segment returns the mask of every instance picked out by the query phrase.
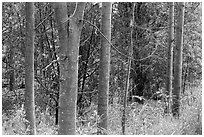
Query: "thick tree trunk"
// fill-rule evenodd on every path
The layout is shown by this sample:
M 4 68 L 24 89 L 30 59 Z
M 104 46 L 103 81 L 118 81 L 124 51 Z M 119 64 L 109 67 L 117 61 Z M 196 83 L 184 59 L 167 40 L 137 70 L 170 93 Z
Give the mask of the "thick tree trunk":
M 98 103 L 98 114 L 100 118 L 100 120 L 98 124 L 98 134 L 107 134 L 104 132 L 101 131 L 103 130 L 107 130 L 107 126 L 108 110 L 108 100 L 109 90 L 110 64 L 110 45 L 107 40 L 103 37 L 101 37 L 101 44 L 100 59 L 99 78 L 99 84 Z M 111 18 L 112 6 L 110 2 L 105 2 L 103 3 L 102 4 L 102 32 L 106 38 L 110 41 L 111 41 Z
M 176 33 L 175 56 L 175 64 L 174 81 L 173 99 L 172 112 L 174 117 L 179 117 L 180 99 L 180 94 L 182 90 L 182 59 L 183 41 L 183 32 L 184 14 L 184 2 L 179 2 L 178 9 L 178 15 L 177 20 Z
M 76 131 L 76 106 L 77 100 L 78 80 L 78 55 L 79 49 L 80 35 L 82 27 L 82 23 L 81 19 L 83 18 L 85 3 L 77 3 L 76 5 L 76 9 L 73 16 L 68 20 L 67 19 L 67 4 L 65 3 L 55 3 L 56 17 L 58 25 L 60 52 L 59 57 L 60 55 L 60 86 L 59 105 L 60 109 L 59 110 L 59 129 L 58 134 L 61 135 L 74 135 Z M 68 26 L 68 21 L 69 23 L 69 29 Z M 68 35 L 69 32 L 69 37 Z
M 25 118 L 29 121 L 27 122 L 26 123 L 26 127 L 29 128 L 29 134 L 34 135 L 35 133 L 35 110 L 34 91 L 34 34 L 34 3 L 29 2 L 25 4 L 26 22 L 26 38 L 25 57 L 25 112 L 26 116 Z
M 168 40 L 168 57 L 167 72 L 167 79 L 166 90 L 168 91 L 169 95 L 168 112 L 172 111 L 171 110 L 171 107 L 170 109 L 171 104 L 172 90 L 172 85 L 173 69 L 173 48 L 174 32 L 174 4 L 175 3 L 171 2 L 169 4 L 169 26 L 168 37 L 169 35 Z

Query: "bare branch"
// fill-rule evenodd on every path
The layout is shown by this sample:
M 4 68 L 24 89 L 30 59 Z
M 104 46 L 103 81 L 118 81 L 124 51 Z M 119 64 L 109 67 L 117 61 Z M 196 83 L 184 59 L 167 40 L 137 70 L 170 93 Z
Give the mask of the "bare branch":
M 48 69 L 52 64 L 59 61 L 61 59 L 57 58 L 59 59 L 54 60 L 47 65 L 47 66 L 42 69 L 42 71 L 44 71 Z
M 136 59 L 129 56 L 125 54 L 120 51 L 114 46 L 113 45 L 104 35 L 98 27 L 89 21 L 84 19 L 81 20 L 84 21 L 95 27 L 100 33 L 108 42 L 118 53 L 126 57 L 131 59 L 132 60 L 137 61 L 141 61 L 146 59 L 152 57 L 152 56 L 156 51 L 158 44 L 156 44 L 155 50 L 148 56 L 144 58 L 140 59 Z
M 49 16 L 53 14 L 55 12 L 50 12 L 52 13 L 49 13 L 47 17 L 46 17 L 34 28 L 35 30 L 43 23 L 49 18 Z

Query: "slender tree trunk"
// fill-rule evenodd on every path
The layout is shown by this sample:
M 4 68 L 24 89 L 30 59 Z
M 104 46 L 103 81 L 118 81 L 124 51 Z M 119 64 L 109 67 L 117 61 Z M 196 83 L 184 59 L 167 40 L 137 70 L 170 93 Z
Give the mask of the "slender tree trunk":
M 80 36 L 82 27 L 82 23 L 81 19 L 83 18 L 85 3 L 77 3 L 75 12 L 74 12 L 72 17 L 68 20 L 67 19 L 67 4 L 65 3 L 55 3 L 56 19 L 57 19 L 59 36 L 60 52 L 59 57 L 60 55 L 60 86 L 59 105 L 60 109 L 59 110 L 59 129 L 58 134 L 61 135 L 74 135 L 76 131 L 76 108 L 77 100 L 78 80 L 78 56 L 79 48 Z M 69 29 L 67 24 L 69 22 Z M 64 22 L 67 20 L 68 22 Z M 69 37 L 68 35 L 69 32 Z
M 107 40 L 103 37 L 101 37 L 101 45 L 100 58 L 99 77 L 99 84 L 98 103 L 98 114 L 100 118 L 100 120 L 98 123 L 98 134 L 106 134 L 107 129 L 108 110 L 108 100 L 109 90 L 110 64 L 110 46 Z M 102 5 L 102 31 L 105 37 L 110 41 L 111 41 L 111 21 L 112 3 L 110 2 L 103 2 Z M 106 130 L 105 132 L 102 132 L 102 130 Z
M 60 80 L 59 82 L 60 76 L 60 69 L 59 62 L 56 62 L 56 66 L 57 64 L 56 68 L 53 66 L 54 67 L 52 68 L 57 70 L 57 75 L 56 73 L 57 77 L 57 81 L 56 79 L 57 83 L 56 93 L 55 96 L 56 94 L 55 109 L 55 125 L 58 125 L 58 116 L 59 112 L 58 114 L 59 110 L 59 92 Z M 52 35 L 51 44 L 53 45 L 52 50 L 54 54 L 53 58 L 55 59 L 53 60 L 57 60 L 57 56 L 56 49 L 55 45 L 56 47 L 54 40 L 54 22 L 51 18 L 50 23 L 52 30 L 51 37 Z M 50 6 L 50 12 L 52 12 L 52 6 Z
M 183 65 L 183 90 L 182 94 L 184 94 L 186 89 L 187 84 L 188 84 L 189 70 L 191 59 L 188 55 L 186 58 L 186 66 L 184 67 Z
M 168 37 L 169 35 L 168 40 L 168 58 L 167 73 L 167 79 L 166 90 L 168 91 L 169 95 L 168 112 L 172 111 L 171 110 L 171 107 L 170 109 L 171 104 L 172 90 L 172 85 L 173 69 L 173 44 L 174 36 L 173 38 L 174 34 L 174 4 L 175 3 L 171 2 L 169 4 L 169 26 Z
M 34 91 L 34 35 L 35 37 L 34 30 L 34 3 L 28 2 L 25 4 L 26 22 L 26 38 L 25 57 L 25 112 L 26 116 L 25 118 L 29 121 L 27 122 L 26 123 L 26 127 L 29 128 L 29 133 L 30 135 L 34 135 L 35 133 L 35 110 Z
M 10 67 L 9 76 L 9 80 L 10 78 L 9 83 L 9 90 L 14 92 L 14 95 L 15 93 L 14 89 L 15 91 L 15 70 L 14 69 Z M 14 54 L 13 50 L 14 50 L 12 45 L 10 44 L 9 60 L 9 64 L 13 67 L 15 66 L 13 66 L 14 62 Z
M 129 89 L 129 81 L 130 77 L 131 63 L 131 59 L 133 52 L 133 29 L 135 20 L 133 19 L 135 19 L 134 12 L 135 7 L 135 3 L 133 3 L 132 18 L 130 23 L 131 31 L 131 35 L 130 33 L 131 39 L 131 43 L 128 50 L 129 54 L 128 63 L 128 68 L 126 80 L 126 87 L 124 95 L 123 105 L 123 109 L 122 122 L 122 131 L 123 135 L 125 135 L 125 131 L 126 115 L 127 100 L 127 96 Z
M 89 47 L 86 47 L 86 53 L 83 53 L 85 54 L 84 59 L 85 57 L 85 62 L 83 64 L 84 68 L 83 71 L 83 75 L 81 87 L 81 94 L 78 94 L 78 99 L 77 103 L 78 109 L 78 114 L 81 116 L 83 112 L 82 112 L 84 107 L 83 96 L 84 98 L 84 93 L 86 82 L 87 77 L 88 65 L 90 53 L 91 45 L 90 43 L 89 45 L 86 45 Z M 90 42 L 91 42 L 93 38 L 92 38 L 94 34 L 94 28 L 91 35 Z M 82 56 L 83 59 L 83 54 Z
M 187 65 L 185 69 L 185 71 L 183 75 L 184 75 L 183 78 L 183 90 L 182 94 L 186 93 L 185 92 L 187 81 L 187 79 L 189 67 L 188 61 L 187 60 Z
M 179 2 L 178 7 L 178 15 L 177 19 L 176 34 L 175 58 L 175 64 L 174 81 L 173 99 L 172 110 L 172 112 L 174 117 L 179 117 L 180 99 L 180 94 L 182 90 L 182 59 L 183 41 L 183 32 L 184 14 L 184 2 Z

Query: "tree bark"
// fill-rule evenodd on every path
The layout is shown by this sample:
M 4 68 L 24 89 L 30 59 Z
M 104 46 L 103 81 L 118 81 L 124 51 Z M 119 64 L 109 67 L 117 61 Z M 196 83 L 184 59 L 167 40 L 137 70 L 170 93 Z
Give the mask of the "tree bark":
M 182 90 L 182 59 L 183 41 L 183 33 L 184 15 L 184 2 L 179 2 L 178 5 L 178 15 L 177 19 L 176 34 L 176 44 L 174 51 L 175 49 L 175 64 L 174 81 L 173 99 L 172 109 L 172 112 L 174 117 L 179 117 L 180 99 L 180 94 Z
M 174 4 L 175 3 L 171 2 L 169 4 L 169 23 L 168 38 L 168 54 L 167 75 L 167 79 L 166 90 L 168 91 L 169 95 L 168 111 L 170 112 L 171 111 L 170 107 L 171 105 L 172 89 L 172 85 L 173 69 L 173 48 L 174 32 Z
M 35 37 L 34 30 L 34 3 L 30 2 L 28 2 L 25 4 L 26 22 L 26 38 L 25 57 L 25 115 L 26 115 L 25 117 L 28 122 L 26 122 L 26 127 L 30 129 L 29 130 L 28 134 L 33 135 L 35 134 L 35 110 L 34 91 L 34 35 Z
M 100 118 L 100 120 L 98 123 L 98 134 L 106 134 L 107 127 L 108 109 L 108 100 L 109 90 L 110 64 L 110 46 L 107 40 L 103 37 L 101 37 L 101 44 L 100 57 L 99 76 L 99 84 L 98 103 L 98 114 Z M 110 41 L 111 41 L 111 19 L 112 7 L 112 3 L 110 2 L 103 2 L 102 5 L 102 32 L 106 38 Z M 104 132 L 102 131 L 103 129 L 104 131 Z
M 55 3 L 56 16 L 58 27 L 59 36 L 60 52 L 59 56 L 60 58 L 60 82 L 59 109 L 59 129 L 58 134 L 61 135 L 74 135 L 76 131 L 76 107 L 77 101 L 78 81 L 78 58 L 79 48 L 80 36 L 82 28 L 82 20 L 84 12 L 85 4 L 86 3 L 78 3 L 77 2 L 75 11 L 71 17 L 67 21 L 67 4 L 65 3 Z M 69 26 L 68 28 L 68 23 L 66 22 L 69 22 Z

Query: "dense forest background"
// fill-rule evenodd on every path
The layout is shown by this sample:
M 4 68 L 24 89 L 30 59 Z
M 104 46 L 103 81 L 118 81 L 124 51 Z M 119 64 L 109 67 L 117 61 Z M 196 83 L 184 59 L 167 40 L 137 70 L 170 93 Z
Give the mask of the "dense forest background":
M 184 8 L 183 38 L 182 65 L 182 90 L 180 96 L 180 114 L 179 119 L 173 117 L 170 113 L 166 111 L 168 104 L 160 97 L 166 90 L 168 74 L 168 62 L 169 14 L 170 4 L 165 2 L 159 2 L 155 3 L 149 2 L 139 2 L 135 3 L 125 2 L 112 2 L 111 21 L 111 37 L 110 54 L 110 72 L 108 92 L 108 122 L 106 134 L 122 134 L 123 122 L 121 123 L 125 106 L 126 126 L 125 134 L 202 134 L 202 45 L 202 4 L 197 2 L 186 2 Z M 59 122 L 59 104 L 61 76 L 61 72 L 59 59 L 61 51 L 60 52 L 59 36 L 60 30 L 55 12 L 57 10 L 53 3 L 45 2 L 36 2 L 33 9 L 34 15 L 34 70 L 34 80 L 35 116 L 36 134 L 57 134 Z M 28 134 L 24 109 L 25 103 L 26 83 L 25 79 L 26 75 L 25 55 L 27 55 L 26 46 L 27 46 L 26 39 L 27 36 L 25 3 L 13 2 L 4 2 L 2 5 L 2 134 Z M 97 125 L 99 118 L 97 114 L 98 104 L 100 65 L 100 50 L 102 46 L 102 3 L 86 2 L 83 15 L 83 23 L 81 26 L 81 32 L 79 44 L 78 61 L 77 89 L 76 112 L 76 134 L 97 134 Z M 76 3 L 67 3 L 66 7 L 68 18 L 76 11 L 75 7 Z M 178 20 L 178 3 L 174 3 L 174 23 L 176 27 Z M 129 86 L 125 100 L 127 85 L 128 65 L 130 61 Z M 130 45 L 132 45 L 132 56 L 130 53 Z M 169 92 L 164 94 L 169 97 Z M 131 25 L 131 21 L 134 21 L 134 25 Z M 174 39 L 171 44 L 175 45 Z M 124 101 L 127 103 L 124 107 Z M 71 21 L 68 25 L 72 25 Z

